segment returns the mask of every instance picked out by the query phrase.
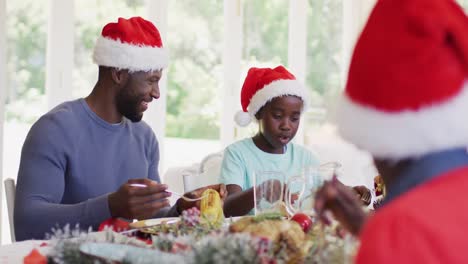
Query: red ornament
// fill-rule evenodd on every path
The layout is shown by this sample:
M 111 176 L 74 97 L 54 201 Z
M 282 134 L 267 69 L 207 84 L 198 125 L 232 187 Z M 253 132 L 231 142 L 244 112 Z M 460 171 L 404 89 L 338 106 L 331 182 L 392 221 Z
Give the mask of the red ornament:
M 24 257 L 23 262 L 25 264 L 46 264 L 47 262 L 47 258 L 38 251 L 37 249 L 33 249 L 28 255 Z
M 313 224 L 311 219 L 308 215 L 301 213 L 297 213 L 290 219 L 293 221 L 297 222 L 301 227 L 306 234 L 309 231 Z

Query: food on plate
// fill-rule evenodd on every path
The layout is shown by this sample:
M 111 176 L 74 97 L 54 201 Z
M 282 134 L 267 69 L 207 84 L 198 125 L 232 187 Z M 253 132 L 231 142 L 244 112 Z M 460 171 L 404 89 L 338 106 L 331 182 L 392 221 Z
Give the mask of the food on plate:
M 280 201 L 275 204 L 275 210 L 281 214 L 281 215 L 285 217 L 289 217 L 290 216 L 287 210 L 287 208 L 285 202 L 281 201 Z
M 374 177 L 374 186 L 376 199 L 375 200 L 373 203 L 373 209 L 375 210 L 381 207 L 381 206 L 386 195 L 386 189 L 385 184 L 383 180 L 382 176 L 378 175 Z
M 296 213 L 291 219 L 291 220 L 296 222 L 301 226 L 302 230 L 306 233 L 311 229 L 313 223 L 311 218 L 307 215 L 302 213 Z
M 386 190 L 384 182 L 382 176 L 378 175 L 374 177 L 374 182 L 375 196 L 385 196 L 386 192 Z
M 266 215 L 252 216 L 246 216 L 231 224 L 229 228 L 230 232 L 236 233 L 240 232 L 244 233 L 248 233 L 254 236 L 265 238 L 279 245 L 283 245 L 288 255 L 300 258 L 304 257 L 311 243 L 307 243 L 306 236 L 302 228 L 297 222 L 284 219 L 280 214 L 264 214 Z
M 224 215 L 222 206 L 222 202 L 219 193 L 215 190 L 211 189 L 207 189 L 202 193 L 201 197 L 203 197 L 200 204 L 201 220 L 202 223 L 215 224 L 221 224 L 224 220 Z

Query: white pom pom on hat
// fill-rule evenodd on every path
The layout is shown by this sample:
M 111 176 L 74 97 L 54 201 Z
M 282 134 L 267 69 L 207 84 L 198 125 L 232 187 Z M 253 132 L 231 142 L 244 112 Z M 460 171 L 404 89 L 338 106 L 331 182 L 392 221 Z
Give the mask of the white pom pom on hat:
M 249 69 L 242 88 L 241 95 L 241 100 L 242 110 L 236 113 L 234 119 L 239 126 L 244 127 L 250 124 L 256 113 L 268 102 L 277 97 L 288 95 L 296 96 L 302 99 L 304 103 L 303 109 L 305 109 L 307 104 L 307 99 L 305 87 L 300 82 L 296 80 L 295 76 L 288 71 L 283 66 L 279 66 L 275 68 L 257 68 L 253 67 Z
M 235 114 L 234 119 L 237 125 L 242 126 L 240 127 L 245 127 L 249 125 L 251 123 L 252 119 L 249 113 L 245 112 L 244 112 L 241 110 L 240 110 Z

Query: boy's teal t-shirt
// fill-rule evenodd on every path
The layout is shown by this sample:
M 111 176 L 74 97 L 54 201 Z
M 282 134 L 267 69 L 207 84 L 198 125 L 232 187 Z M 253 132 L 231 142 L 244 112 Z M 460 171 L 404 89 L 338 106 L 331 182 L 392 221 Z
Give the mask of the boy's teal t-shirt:
M 240 186 L 244 190 L 252 187 L 252 182 L 255 171 L 282 171 L 286 176 L 286 180 L 292 176 L 300 175 L 304 167 L 318 165 L 319 161 L 310 151 L 303 147 L 292 143 L 287 144 L 286 152 L 283 154 L 273 154 L 262 151 L 253 142 L 252 138 L 247 138 L 232 144 L 226 148 L 222 164 L 219 182 L 226 185 L 233 184 Z

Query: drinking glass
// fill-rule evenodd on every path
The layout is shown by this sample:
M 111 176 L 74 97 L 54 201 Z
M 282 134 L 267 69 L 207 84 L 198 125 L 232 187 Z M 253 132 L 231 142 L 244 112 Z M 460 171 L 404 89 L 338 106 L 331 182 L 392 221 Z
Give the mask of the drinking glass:
M 315 201 L 315 192 L 322 186 L 324 182 L 332 179 L 333 175 L 337 173 L 337 169 L 341 167 L 341 164 L 337 162 L 329 162 L 318 166 L 311 166 L 304 168 L 302 174 L 297 176 L 291 177 L 286 184 L 286 207 L 289 214 L 292 215 L 298 212 L 302 212 L 314 218 L 315 215 L 314 205 Z
M 278 171 L 255 171 L 253 179 L 254 201 L 254 205 L 255 215 L 262 214 L 260 213 L 278 212 L 281 210 L 280 205 L 282 204 L 285 179 L 285 173 Z

